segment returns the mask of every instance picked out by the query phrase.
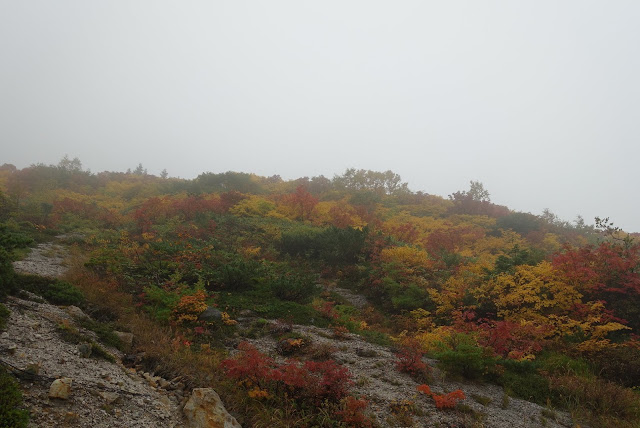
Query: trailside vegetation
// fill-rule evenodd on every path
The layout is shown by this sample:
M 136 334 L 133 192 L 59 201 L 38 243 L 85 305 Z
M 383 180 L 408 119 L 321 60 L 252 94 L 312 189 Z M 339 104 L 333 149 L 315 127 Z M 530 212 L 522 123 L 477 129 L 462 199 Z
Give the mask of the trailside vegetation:
M 112 310 L 119 322 L 151 323 L 163 331 L 166 351 L 149 341 L 148 357 L 163 361 L 168 370 L 188 375 L 195 386 L 204 374 L 189 372 L 188 365 L 199 359 L 201 371 L 209 373 L 245 424 L 267 421 L 275 427 L 289 424 L 371 426 L 364 398 L 350 395 L 351 375 L 325 352 L 319 361 L 303 358 L 278 364 L 245 342 L 232 357 L 226 354 L 224 341 L 238 331 L 235 319 L 248 309 L 263 319 L 333 328 L 337 337 L 351 331 L 377 343 L 395 343 L 398 369 L 424 384 L 419 391 L 433 398 L 437 408 L 452 408 L 465 395 L 457 390 L 440 396 L 429 390 L 430 369 L 422 361 L 423 354 L 436 358 L 447 376 L 498 383 L 516 396 L 573 410 L 595 426 L 636 426 L 640 421 L 640 401 L 634 390 L 640 386 L 640 340 L 640 245 L 634 235 L 626 234 L 606 219 L 588 227 L 580 217 L 573 223 L 562 221 L 548 211 L 538 216 L 493 204 L 482 183 L 472 181 L 468 190 L 454 192 L 447 198 L 411 191 L 396 173 L 350 169 L 331 179 L 322 176 L 292 180 L 235 172 L 205 173 L 192 180 L 150 176 L 142 166 L 126 173 L 84 171 L 80 163 L 66 160 L 57 165 L 35 165 L 20 170 L 5 164 L 0 169 L 0 295 L 14 292 L 17 277 L 26 289 L 63 304 L 83 305 L 86 298 Z M 73 268 L 67 283 L 14 275 L 10 261 L 20 247 L 64 232 L 66 241 L 84 254 L 83 265 Z M 370 305 L 360 308 L 348 305 L 323 288 L 333 284 L 366 296 Z M 292 354 L 304 346 L 304 338 L 282 337 L 283 354 Z M 202 320 L 200 313 L 213 307 L 216 320 Z M 271 408 L 287 408 L 279 413 L 267 412 Z M 260 334 L 261 325 L 246 334 Z

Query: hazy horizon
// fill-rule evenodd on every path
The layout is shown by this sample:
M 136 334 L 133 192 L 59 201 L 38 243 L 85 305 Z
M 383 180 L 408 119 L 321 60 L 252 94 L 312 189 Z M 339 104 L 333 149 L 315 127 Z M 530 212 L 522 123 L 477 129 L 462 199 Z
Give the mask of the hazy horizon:
M 192 178 L 203 172 L 241 171 L 289 179 L 322 175 L 330 178 L 351 167 L 399 173 L 412 190 L 444 196 L 467 188 L 470 180 L 482 181 L 493 202 L 516 210 L 540 214 L 545 207 L 569 222 L 579 214 L 590 224 L 595 216 L 608 217 L 627 231 L 640 231 L 639 201 L 631 195 L 640 177 L 636 164 L 640 154 L 640 57 L 636 51 L 640 33 L 640 3 L 629 1 L 607 3 L 591 1 L 502 1 L 400 2 L 366 1 L 313 3 L 292 1 L 265 2 L 87 2 L 63 0 L 0 3 L 0 161 L 22 168 L 34 163 L 56 164 L 66 154 L 80 159 L 92 172 L 133 170 L 140 162 L 156 176 L 165 167 L 171 176 Z

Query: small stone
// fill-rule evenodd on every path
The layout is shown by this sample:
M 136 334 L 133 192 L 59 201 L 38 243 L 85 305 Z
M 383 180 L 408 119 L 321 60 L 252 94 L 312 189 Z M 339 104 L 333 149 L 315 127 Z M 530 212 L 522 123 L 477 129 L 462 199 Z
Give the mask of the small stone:
M 206 310 L 199 315 L 198 319 L 201 321 L 218 321 L 222 319 L 222 312 L 215 308 L 211 306 L 209 306 Z
M 11 354 L 15 354 L 17 347 L 17 345 L 13 343 L 9 343 L 4 349 L 6 352 L 7 353 Z
M 170 384 L 169 383 L 168 381 L 162 378 L 160 378 L 158 382 L 158 384 L 161 388 L 166 389 L 168 388 Z
M 160 396 L 160 402 L 166 407 L 164 408 L 169 408 L 171 404 L 171 402 L 168 397 L 163 395 L 164 396 Z
M 83 343 L 78 345 L 78 351 L 81 357 L 86 358 L 90 357 L 92 351 L 91 346 L 91 345 L 87 343 Z
M 69 398 L 71 391 L 72 379 L 65 377 L 63 378 L 57 379 L 51 384 L 49 392 L 49 398 L 56 398 L 65 400 Z
M 119 394 L 114 392 L 103 391 L 98 393 L 109 405 L 119 402 L 120 396 Z

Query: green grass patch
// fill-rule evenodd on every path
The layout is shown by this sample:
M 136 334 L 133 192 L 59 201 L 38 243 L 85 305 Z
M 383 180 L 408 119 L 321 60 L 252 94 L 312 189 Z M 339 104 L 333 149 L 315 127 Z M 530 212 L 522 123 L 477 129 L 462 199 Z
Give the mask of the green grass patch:
M 63 340 L 69 343 L 75 344 L 88 343 L 91 348 L 91 356 L 97 358 L 101 358 L 111 362 L 115 362 L 115 358 L 101 346 L 93 341 L 91 338 L 83 334 L 75 327 L 67 323 L 60 323 L 57 327 L 58 332 Z
M 364 338 L 367 342 L 383 346 L 391 346 L 393 343 L 389 336 L 382 332 L 374 330 L 362 330 L 357 333 Z
M 75 344 L 79 344 L 91 340 L 82 334 L 73 326 L 67 323 L 59 323 L 57 326 L 57 330 L 62 340 L 69 343 Z
M 485 406 L 489 405 L 492 401 L 490 397 L 485 396 L 478 394 L 472 393 L 470 395 L 473 400 L 484 406 Z
M 95 343 L 91 343 L 91 356 L 104 359 L 110 362 L 115 363 L 115 358 L 101 346 Z
M 93 331 L 97 335 L 101 342 L 108 346 L 114 347 L 120 350 L 122 350 L 123 345 L 120 339 L 115 333 L 111 324 L 97 321 L 88 318 L 84 318 L 76 321 L 80 326 L 88 330 Z

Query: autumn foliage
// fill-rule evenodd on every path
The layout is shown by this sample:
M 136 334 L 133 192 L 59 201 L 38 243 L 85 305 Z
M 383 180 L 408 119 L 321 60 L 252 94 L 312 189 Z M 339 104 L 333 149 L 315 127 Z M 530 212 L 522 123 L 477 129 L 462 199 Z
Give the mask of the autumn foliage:
M 353 383 L 348 369 L 331 360 L 318 362 L 314 361 L 307 361 L 300 363 L 294 360 L 290 360 L 283 364 L 277 364 L 270 358 L 261 353 L 251 344 L 244 342 L 239 345 L 240 354 L 234 358 L 223 360 L 222 365 L 229 376 L 240 381 L 247 386 L 255 386 L 274 390 L 285 389 L 291 394 L 304 400 L 320 403 L 324 400 L 339 401 L 348 395 L 349 389 Z
M 450 409 L 455 408 L 456 404 L 460 401 L 465 399 L 466 397 L 462 390 L 457 390 L 441 395 L 433 393 L 428 385 L 422 384 L 417 387 L 417 390 L 423 394 L 430 397 L 434 400 L 434 403 L 438 409 Z
M 590 376 L 628 387 L 640 387 L 640 370 L 636 365 L 640 319 L 640 246 L 636 237 L 608 227 L 601 231 L 580 221 L 564 223 L 548 211 L 540 215 L 516 212 L 492 203 L 488 192 L 478 181 L 446 198 L 410 190 L 396 173 L 350 169 L 332 179 L 323 176 L 293 180 L 235 172 L 205 173 L 192 180 L 152 176 L 141 167 L 127 173 L 108 172 L 93 174 L 82 170 L 80 162 L 65 160 L 58 165 L 36 165 L 20 170 L 7 164 L 0 169 L 0 221 L 3 226 L 44 240 L 63 232 L 87 259 L 85 268 L 131 298 L 136 308 L 175 331 L 173 345 L 178 350 L 209 350 L 225 342 L 224 335 L 237 329 L 235 321 L 243 311 L 252 310 L 256 317 L 331 328 L 340 340 L 358 333 L 373 341 L 399 344 L 396 369 L 417 378 L 428 376 L 430 369 L 422 361 L 423 354 L 435 358 L 448 375 L 506 384 L 510 381 L 540 386 L 533 396 L 550 398 L 550 379 L 561 380 L 562 388 L 578 395 L 576 385 L 606 385 L 599 380 L 592 383 L 554 374 L 546 365 L 553 354 L 589 363 Z M 266 403 L 275 397 L 294 396 L 311 407 L 319 402 L 330 401 L 346 423 L 367 427 L 361 416 L 363 401 L 349 396 L 350 374 L 334 361 L 289 361 L 279 364 L 244 342 L 236 355 L 222 363 L 223 373 L 245 386 L 247 397 Z M 221 308 L 221 322 L 205 324 L 197 319 L 212 300 Z M 440 409 L 452 407 L 462 394 L 432 394 L 423 388 Z M 334 285 L 366 298 L 360 305 L 331 295 Z

